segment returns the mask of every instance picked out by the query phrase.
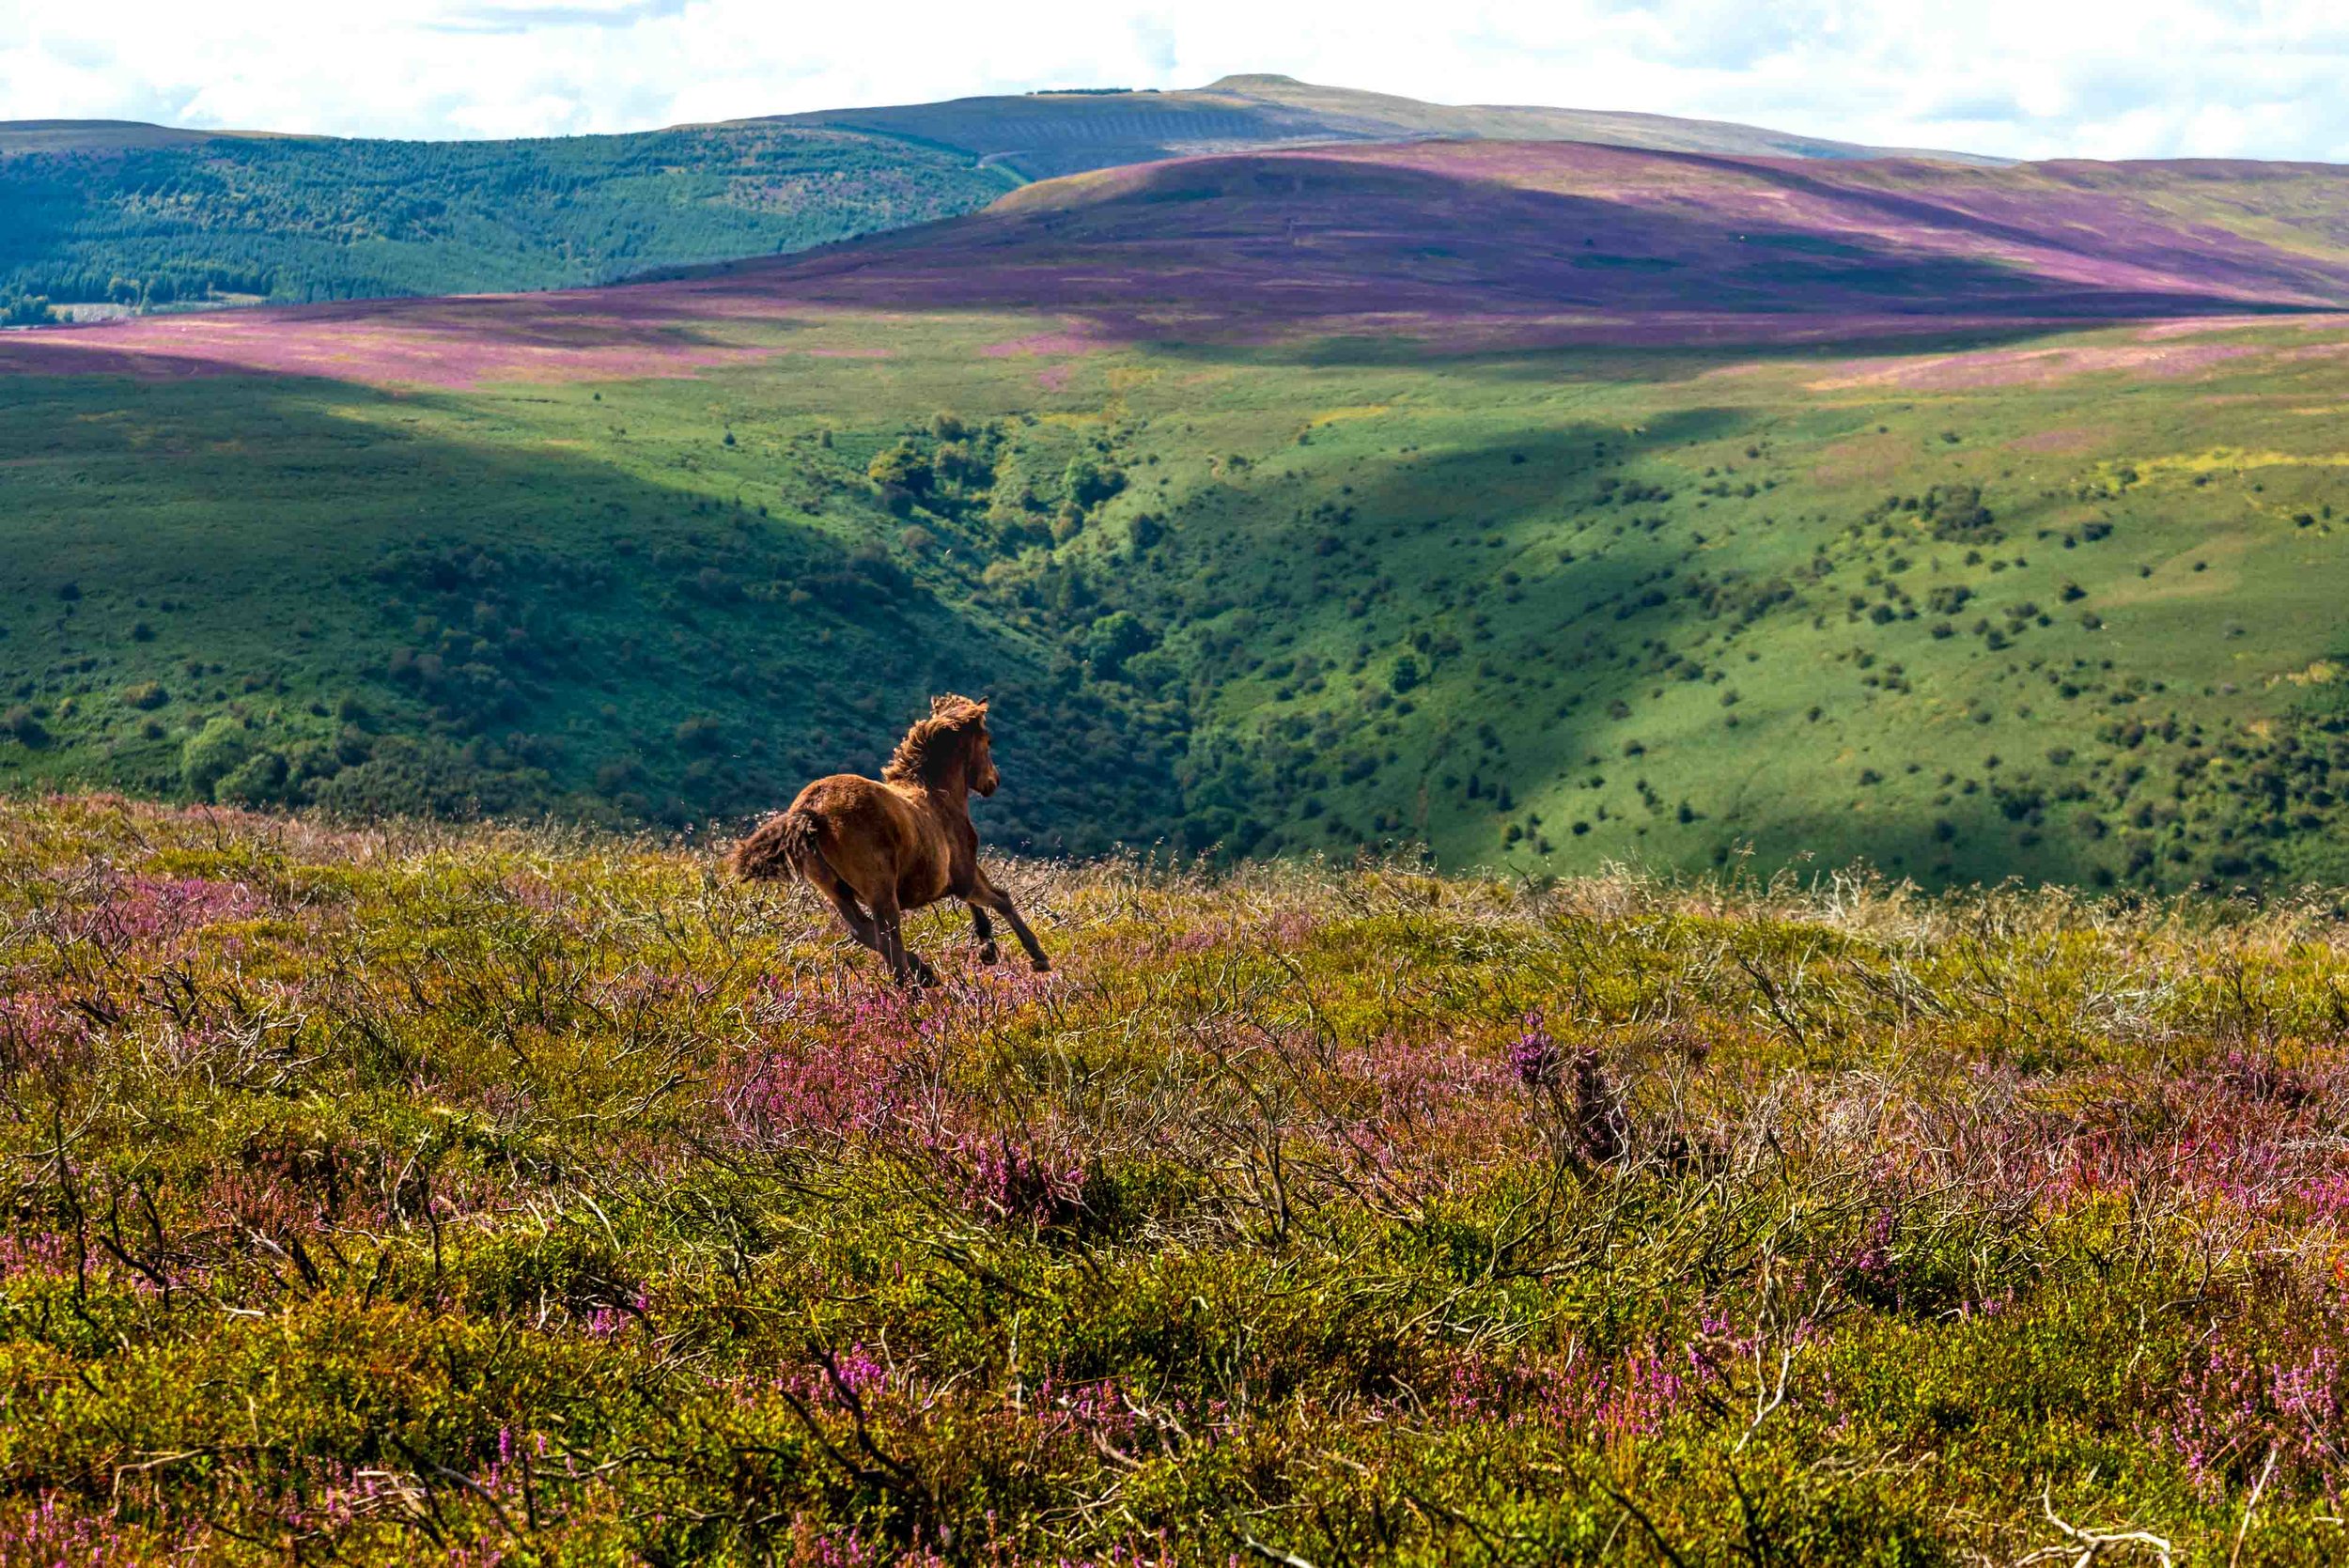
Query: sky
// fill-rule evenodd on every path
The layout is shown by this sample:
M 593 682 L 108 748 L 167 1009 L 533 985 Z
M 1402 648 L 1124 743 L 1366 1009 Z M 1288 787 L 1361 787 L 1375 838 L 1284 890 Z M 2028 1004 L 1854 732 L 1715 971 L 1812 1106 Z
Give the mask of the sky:
M 2349 158 L 2349 4 L 2335 0 L 1446 0 L 1446 5 L 1214 0 L 1122 7 L 1100 0 L 808 5 L 804 0 L 373 0 L 350 8 L 314 0 L 218 0 L 206 8 L 143 0 L 69 8 L 51 0 L 0 0 L 0 119 L 102 116 L 205 127 L 436 138 L 586 133 L 797 111 L 1066 86 L 1195 86 L 1225 73 L 1261 71 L 1448 102 L 1516 102 L 1726 118 L 1843 140 L 2021 156 Z

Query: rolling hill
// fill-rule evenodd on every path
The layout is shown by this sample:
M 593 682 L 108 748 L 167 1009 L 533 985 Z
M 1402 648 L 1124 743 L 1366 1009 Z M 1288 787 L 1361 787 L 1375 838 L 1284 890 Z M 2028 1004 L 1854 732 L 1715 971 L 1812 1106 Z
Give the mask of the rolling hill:
M 817 256 L 767 274 L 794 296 L 848 303 L 1067 308 L 1125 340 L 1343 331 L 1351 318 L 1377 334 L 1413 335 L 1420 320 L 1439 338 L 1484 326 L 1517 341 L 1651 342 L 1678 335 L 1736 343 L 1825 329 L 1846 341 L 1903 317 L 1937 323 L 2132 318 L 2217 310 L 2335 308 L 2349 301 L 2349 168 L 2317 164 L 2060 163 L 1983 169 L 1913 160 L 1825 163 L 1642 151 L 1581 145 L 1453 142 L 1180 160 L 1030 185 L 966 223 Z
M 201 131 L 114 121 L 0 121 L 0 307 L 37 316 L 26 301 L 141 309 L 578 287 L 681 264 L 774 254 L 973 210 L 1025 179 L 1195 152 L 1437 137 L 1581 140 L 1684 150 L 1850 159 L 1877 150 L 1725 123 L 1538 108 L 1461 108 L 1251 75 L 1186 92 L 1054 93 L 811 114 L 621 135 L 527 140 L 426 143 Z
M 521 141 L 429 143 L 194 132 L 107 122 L 20 122 L 0 126 L 0 297 L 145 309 L 579 286 L 675 263 L 786 251 L 966 211 L 991 201 L 1018 181 L 962 154 L 894 137 L 843 131 L 752 126 L 689 128 L 630 135 Z
M 875 311 L 1047 311 L 1107 343 L 1270 346 L 1315 336 L 1418 351 L 1675 344 L 1853 343 L 1881 337 L 2169 317 L 2349 308 L 2349 169 L 2321 164 L 2061 163 L 1981 169 L 1904 159 L 1834 163 L 1653 152 L 1572 144 L 1453 142 L 1206 157 L 1096 172 L 1021 187 L 979 214 L 802 256 L 689 270 L 660 283 L 517 300 L 391 302 L 294 312 L 157 319 L 17 340 L 0 348 L 0 361 L 328 371 L 350 359 L 346 334 L 359 332 L 410 379 L 458 381 L 521 369 L 540 351 L 548 371 L 667 361 L 681 367 L 735 357 L 724 328 L 811 306 Z
M 1525 106 L 1437 104 L 1403 97 L 1301 83 L 1285 75 L 1263 73 L 1227 76 L 1196 90 L 1093 91 L 976 97 L 936 103 L 840 110 L 780 116 L 773 123 L 858 130 L 902 135 L 963 150 L 1034 179 L 1177 157 L 1250 152 L 1315 144 L 1388 143 L 1423 139 L 1582 142 L 1644 149 L 1812 159 L 1864 159 L 1902 152 L 1733 123 L 1650 115 Z M 1923 155 L 1964 163 L 1997 163 L 1959 152 Z
M 869 766 L 929 689 L 994 692 L 1008 781 L 988 821 L 1004 839 L 1079 848 L 1157 841 L 1269 854 L 1424 840 L 1445 862 L 1563 871 L 1615 861 L 1795 867 L 1863 856 L 1930 883 L 2025 877 L 2150 887 L 2342 877 L 2349 715 L 2341 694 L 2349 323 L 2341 171 L 2317 166 L 1784 161 L 1525 144 L 1427 144 L 1199 159 L 1029 187 L 984 213 L 801 256 L 599 291 L 160 318 L 0 339 L 0 461 L 13 502 L 0 582 L 0 768 L 18 783 L 366 810 L 536 811 L 676 822 L 763 809 L 812 772 Z

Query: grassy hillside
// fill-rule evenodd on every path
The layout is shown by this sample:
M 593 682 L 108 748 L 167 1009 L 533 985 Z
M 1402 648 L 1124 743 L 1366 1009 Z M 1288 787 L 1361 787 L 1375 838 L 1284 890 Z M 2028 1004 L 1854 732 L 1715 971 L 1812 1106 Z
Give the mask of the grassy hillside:
M 2287 304 L 2337 286 L 2316 226 L 2321 171 L 2074 168 L 1954 174 L 1852 165 L 1811 211 L 1907 210 L 1859 257 L 1825 225 L 1776 303 L 1751 278 L 1634 265 L 1697 179 L 1755 250 L 1734 198 L 1786 168 L 1655 160 L 1641 198 L 1620 155 L 1551 149 L 1540 179 L 1612 182 L 1606 229 L 1554 228 L 1549 253 L 1509 242 L 1512 204 L 1552 196 L 1460 179 L 1414 255 L 1383 164 L 1269 159 L 1255 187 L 1221 163 L 1189 185 L 1111 180 L 1097 208 L 1030 196 L 1005 211 L 794 264 L 590 294 L 161 319 L 0 342 L 0 462 L 12 498 L 0 569 L 0 774 L 23 787 L 86 785 L 343 810 L 539 811 L 675 823 L 766 810 L 816 772 L 872 767 L 934 689 L 995 694 L 1008 783 L 983 818 L 1004 840 L 1084 849 L 1157 841 L 1260 854 L 1426 841 L 1444 862 L 1567 873 L 1618 860 L 1669 866 L 1876 862 L 1931 885 L 2020 877 L 2151 887 L 2343 878 L 2342 555 L 2349 326 L 2310 313 L 2050 330 L 2046 314 Z M 1925 280 L 1974 279 L 1967 317 L 1931 316 Z M 2112 255 L 2052 241 L 2087 214 L 2123 240 Z M 1185 251 L 1152 225 L 1169 210 L 1204 239 Z M 1527 148 L 1460 153 L 1527 168 Z M 2048 199 L 2036 238 L 2013 214 Z
M 1608 878 L 1553 888 L 1262 869 L 1224 881 L 1133 868 L 1011 867 L 1060 970 L 980 970 L 959 920 L 913 923 L 946 984 L 914 1000 L 885 990 L 814 915 L 712 882 L 708 853 L 569 836 L 391 829 L 350 834 L 236 815 L 68 800 L 0 807 L 0 1140 L 18 1172 L 0 1263 L 0 1557 L 28 1562 L 1229 1562 L 1931 1563 L 2014 1560 L 2134 1532 L 2144 1560 L 2317 1564 L 2339 1558 L 2343 1398 L 2340 1002 L 2349 935 L 2328 912 L 1999 896 L 1928 903 L 1846 879 L 1812 894 Z
M 0 298 L 109 303 L 146 309 L 210 302 L 286 302 L 573 287 L 670 265 L 799 249 L 977 209 L 1017 182 L 964 155 L 892 137 L 836 131 L 715 126 L 617 136 L 495 142 L 427 143 L 164 132 L 151 127 L 23 122 L 0 127 Z
M 1880 157 L 1890 150 L 1739 124 L 1650 115 L 1525 106 L 1435 104 L 1393 95 L 1307 84 L 1278 74 L 1232 75 L 1192 90 L 1048 92 L 961 99 L 928 104 L 870 107 L 779 116 L 772 124 L 829 126 L 910 136 L 964 150 L 1035 179 L 1175 157 L 1251 151 L 1299 144 L 1386 143 L 1431 138 L 1593 143 L 1660 150 L 1815 159 Z M 1969 163 L 1996 162 L 1937 152 L 1930 156 Z

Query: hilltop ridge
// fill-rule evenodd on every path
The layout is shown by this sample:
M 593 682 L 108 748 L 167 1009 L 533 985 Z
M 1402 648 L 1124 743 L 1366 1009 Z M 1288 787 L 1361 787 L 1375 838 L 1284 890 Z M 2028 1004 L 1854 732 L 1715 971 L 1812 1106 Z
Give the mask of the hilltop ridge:
M 1960 163 L 1993 163 L 2000 162 L 1959 152 L 1913 153 L 1735 123 L 1645 114 L 1520 105 L 1444 105 L 1396 95 L 1313 84 L 1277 73 L 1241 73 L 1190 89 L 1035 94 L 959 99 L 938 103 L 830 110 L 773 117 L 776 123 L 831 126 L 913 136 L 945 145 L 1037 179 L 1175 157 L 1237 153 L 1315 145 L 1446 139 L 1584 142 L 1645 149 L 1838 160 L 1912 155 Z

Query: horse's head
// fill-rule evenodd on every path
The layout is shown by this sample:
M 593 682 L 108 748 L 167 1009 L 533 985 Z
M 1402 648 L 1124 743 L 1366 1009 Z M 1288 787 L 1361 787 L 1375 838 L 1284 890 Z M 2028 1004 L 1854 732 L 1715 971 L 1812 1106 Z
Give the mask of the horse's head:
M 929 717 L 912 725 L 881 773 L 885 782 L 916 784 L 931 792 L 947 788 L 958 767 L 964 786 L 983 796 L 992 796 L 1001 782 L 991 756 L 991 739 L 986 728 L 988 703 L 952 694 L 933 696 Z
M 991 797 L 999 787 L 1000 776 L 991 756 L 991 737 L 987 726 L 988 701 L 983 699 L 969 705 L 971 715 L 967 722 L 966 737 L 969 784 L 973 791 L 983 797 Z
M 1000 785 L 1000 776 L 991 757 L 991 737 L 986 725 L 988 702 L 950 694 L 932 698 L 932 722 L 947 729 L 960 743 L 968 786 L 981 797 L 991 797 Z

